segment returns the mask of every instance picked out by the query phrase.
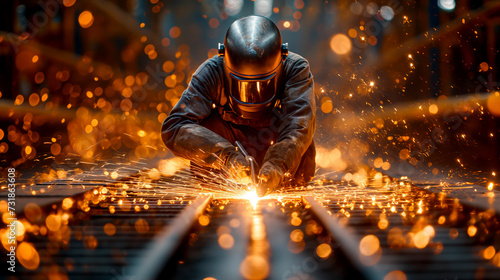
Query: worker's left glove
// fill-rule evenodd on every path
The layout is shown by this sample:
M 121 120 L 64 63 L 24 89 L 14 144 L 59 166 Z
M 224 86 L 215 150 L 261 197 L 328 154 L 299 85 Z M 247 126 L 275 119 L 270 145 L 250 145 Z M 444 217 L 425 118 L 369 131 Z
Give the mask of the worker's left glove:
M 230 153 L 227 159 L 226 158 L 225 166 L 231 178 L 238 183 L 247 184 L 251 181 L 250 164 L 242 153 L 238 151 L 233 151 L 235 152 Z
M 283 180 L 284 174 L 283 169 L 278 166 L 270 162 L 265 162 L 260 170 L 259 175 L 259 184 L 257 188 L 257 194 L 261 197 L 266 195 L 276 190 L 280 185 Z

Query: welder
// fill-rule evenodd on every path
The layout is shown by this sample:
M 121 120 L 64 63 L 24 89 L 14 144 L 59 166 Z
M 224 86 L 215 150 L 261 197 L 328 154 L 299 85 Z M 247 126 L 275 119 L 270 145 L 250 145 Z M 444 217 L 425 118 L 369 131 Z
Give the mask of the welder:
M 220 170 L 227 170 L 230 176 L 250 175 L 250 161 L 235 144 L 237 140 L 244 146 L 249 156 L 253 157 L 259 166 L 257 192 L 260 197 L 285 186 L 297 186 L 306 184 L 315 174 L 315 149 L 313 138 L 315 127 L 315 100 L 313 92 L 313 77 L 307 60 L 297 54 L 288 51 L 288 44 L 283 44 L 279 30 L 270 19 L 260 16 L 249 16 L 237 20 L 229 27 L 223 44 L 219 44 L 218 49 L 219 54 L 205 61 L 194 73 L 188 87 L 163 123 L 162 130 L 162 139 L 173 154 L 191 160 L 191 165 Z

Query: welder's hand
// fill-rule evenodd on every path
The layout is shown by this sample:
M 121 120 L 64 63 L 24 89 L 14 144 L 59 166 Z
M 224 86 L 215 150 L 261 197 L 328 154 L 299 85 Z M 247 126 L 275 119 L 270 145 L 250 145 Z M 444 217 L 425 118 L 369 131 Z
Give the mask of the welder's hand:
M 231 178 L 237 182 L 243 184 L 248 184 L 251 180 L 250 168 L 250 164 L 242 153 L 238 152 L 233 152 L 235 153 L 230 154 L 225 164 Z
M 266 195 L 272 192 L 278 188 L 283 180 L 284 174 L 281 168 L 270 162 L 265 162 L 260 170 L 259 175 L 259 184 L 257 188 L 257 194 L 261 197 Z

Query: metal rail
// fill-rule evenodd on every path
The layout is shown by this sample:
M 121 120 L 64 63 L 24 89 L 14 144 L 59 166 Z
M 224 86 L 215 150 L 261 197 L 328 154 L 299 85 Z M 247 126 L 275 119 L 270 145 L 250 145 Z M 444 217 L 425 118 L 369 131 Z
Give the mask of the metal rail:
M 490 245 L 492 236 L 483 235 L 482 239 L 472 238 L 476 233 L 469 233 L 468 213 L 474 213 L 474 210 L 484 211 L 499 216 L 493 200 L 485 201 L 498 193 L 494 191 L 485 192 L 473 191 L 472 187 L 464 193 L 452 188 L 451 195 L 442 196 L 443 188 L 432 187 L 428 185 L 416 185 L 406 183 L 405 188 L 407 206 L 426 209 L 420 218 L 405 220 L 406 215 L 399 215 L 401 209 L 397 202 L 389 211 L 389 203 L 394 197 L 390 195 L 394 190 L 382 191 L 376 188 L 370 188 L 367 193 L 359 195 L 355 193 L 346 197 L 336 193 L 326 194 L 326 203 L 322 204 L 310 196 L 303 197 L 303 201 L 320 222 L 339 244 L 341 249 L 354 267 L 367 279 L 382 279 L 392 273 L 404 273 L 410 279 L 437 279 L 459 277 L 472 278 L 480 269 L 484 278 L 498 279 L 500 272 L 497 267 L 481 256 L 481 249 Z M 403 236 L 415 229 L 420 233 L 426 224 L 430 226 L 431 234 L 425 234 L 430 238 L 419 246 L 404 240 Z M 369 259 L 366 255 L 361 255 L 361 238 L 369 236 L 379 239 L 379 253 L 372 254 Z M 458 210 L 465 216 L 456 218 L 452 222 L 450 214 L 455 209 L 461 209 L 460 205 L 467 206 L 471 210 Z M 380 215 L 384 216 L 386 227 L 377 224 Z M 488 230 L 495 232 L 497 227 L 492 225 Z M 417 209 L 403 208 L 417 214 Z M 366 203 L 378 194 L 376 201 Z M 346 213 L 346 220 L 337 217 Z M 438 218 L 446 218 L 442 222 L 438 222 Z M 437 209 L 433 205 L 442 205 Z M 398 240 L 398 231 L 402 239 Z M 481 221 L 475 226 L 480 227 Z
M 226 216 L 221 219 L 220 213 L 227 213 L 229 207 L 241 202 L 234 198 L 227 198 L 223 204 L 209 196 L 187 197 L 178 203 L 160 203 L 166 200 L 178 202 L 175 196 L 163 197 L 151 196 L 143 190 L 134 193 L 130 188 L 128 195 L 119 194 L 99 204 L 89 203 L 90 208 L 85 217 L 79 219 L 77 224 L 72 224 L 71 229 L 75 236 L 91 237 L 100 242 L 92 249 L 85 247 L 87 243 L 76 237 L 71 239 L 70 250 L 62 250 L 53 256 L 52 261 L 62 265 L 65 260 L 72 259 L 77 265 L 67 273 L 70 279 L 108 279 L 112 273 L 115 279 L 158 279 L 165 276 L 172 277 L 170 264 L 183 271 L 177 279 L 187 279 L 181 276 L 214 276 L 218 279 L 224 279 L 216 275 L 206 273 L 221 269 L 227 273 L 231 262 L 232 275 L 240 276 L 238 256 L 244 257 L 244 246 L 250 232 L 250 238 L 255 232 L 253 227 L 265 224 L 265 240 L 246 251 L 251 255 L 255 255 L 256 249 L 266 261 L 270 279 L 281 279 L 284 275 L 299 274 L 293 270 L 297 263 L 303 265 L 303 258 L 315 253 L 306 248 L 316 240 L 310 237 L 305 250 L 298 254 L 286 251 L 289 232 L 283 227 L 289 214 L 270 208 L 264 211 L 259 224 L 246 225 L 244 216 L 248 212 L 230 210 L 236 216 Z M 381 229 L 371 218 L 378 216 L 388 208 L 369 203 L 360 208 L 352 206 L 349 219 L 339 218 L 346 206 L 339 200 L 347 198 L 346 203 L 363 203 L 374 194 L 378 194 L 377 201 L 385 205 L 391 197 L 385 194 L 395 192 L 395 189 L 364 188 L 363 195 L 349 194 L 356 187 L 336 186 L 335 192 L 321 192 L 328 200 L 317 200 L 312 196 L 302 196 L 303 205 L 297 202 L 294 206 L 303 210 L 302 220 L 310 219 L 312 213 L 325 230 L 323 235 L 331 235 L 340 246 L 337 251 L 345 256 L 349 268 L 353 268 L 362 279 L 382 279 L 394 271 L 404 273 L 411 279 L 450 278 L 450 270 L 456 275 L 469 276 L 481 267 L 486 278 L 500 276 L 500 270 L 483 259 L 477 259 L 477 243 L 467 237 L 466 227 L 459 225 L 434 225 L 435 235 L 425 248 L 419 249 L 405 245 L 396 248 L 386 241 L 389 228 Z M 198 247 L 190 247 L 191 258 L 180 257 L 182 265 L 177 264 L 176 260 L 185 240 L 200 216 L 209 204 L 212 227 L 203 236 L 205 243 L 198 243 Z M 225 251 L 219 247 L 215 230 L 220 224 L 232 229 L 235 247 L 230 251 Z M 424 185 L 413 188 L 405 187 L 409 199 L 424 200 L 422 208 L 429 203 L 426 199 L 438 199 L 430 196 L 429 187 Z M 380 240 L 380 250 L 371 255 L 362 254 L 361 238 L 372 234 Z M 415 224 L 411 221 L 403 221 L 399 214 L 387 213 L 387 219 L 392 228 L 396 227 L 406 232 Z M 310 274 L 316 279 L 330 279 L 329 274 L 343 268 L 342 264 L 331 265 Z M 47 262 L 42 261 L 38 271 L 24 271 L 20 279 L 31 279 L 34 274 L 41 275 L 49 273 Z M 47 236 L 31 236 L 27 241 L 33 243 L 38 250 L 47 250 Z M 232 218 L 239 218 L 242 225 L 238 230 L 231 228 L 228 223 Z M 110 235 L 104 229 L 107 224 L 113 224 L 119 231 Z M 458 239 L 448 237 L 450 228 L 455 227 Z M 53 187 L 65 187 L 66 181 L 52 182 Z M 130 205 L 128 209 L 121 209 L 120 197 Z M 136 222 L 148 224 L 148 229 L 143 232 Z M 438 254 L 434 253 L 437 245 L 442 246 Z M 71 194 L 56 192 L 63 198 Z M 353 275 L 339 273 L 340 278 Z M 270 201 L 260 201 L 261 207 Z M 136 232 L 129 226 L 135 224 Z M 126 264 L 133 264 L 130 271 Z M 220 209 L 215 215 L 212 209 Z M 201 252 L 216 252 L 209 255 Z M 90 182 L 92 186 L 101 184 Z M 444 203 L 449 203 L 450 195 Z M 134 205 L 142 210 L 134 210 Z M 107 209 L 114 207 L 112 213 Z M 458 196 L 461 204 L 464 200 Z M 296 225 L 291 229 L 300 229 Z M 272 258 L 267 258 L 269 251 Z M 366 214 L 368 209 L 372 214 Z M 121 259 L 116 259 L 117 253 Z
M 132 271 L 132 275 L 138 279 L 148 280 L 157 279 L 165 265 L 172 257 L 180 245 L 183 239 L 212 200 L 212 196 L 200 196 L 190 205 L 183 209 L 181 213 L 172 221 L 172 223 L 165 227 L 163 231 L 156 236 L 152 242 L 148 246 L 145 251 L 146 252 L 145 257 L 140 260 L 137 265 Z
M 341 244 L 341 249 L 351 263 L 361 274 L 366 279 L 383 279 L 384 276 L 382 272 L 371 266 L 364 265 L 360 260 L 361 253 L 359 248 L 360 240 L 357 239 L 356 236 L 350 233 L 342 226 L 340 224 L 335 216 L 329 214 L 327 210 L 311 196 L 303 196 L 302 199 L 304 204 L 308 205 L 313 213 L 337 242 Z

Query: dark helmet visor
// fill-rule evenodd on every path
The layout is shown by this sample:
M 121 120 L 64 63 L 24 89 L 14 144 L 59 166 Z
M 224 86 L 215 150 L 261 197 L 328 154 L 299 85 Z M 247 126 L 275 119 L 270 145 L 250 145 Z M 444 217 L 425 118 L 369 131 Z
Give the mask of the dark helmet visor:
M 240 77 L 230 72 L 230 91 L 232 96 L 238 101 L 243 103 L 252 104 L 257 104 L 269 102 L 273 99 L 276 93 L 277 88 L 277 84 L 276 73 L 263 77 L 259 78 L 246 78 Z

